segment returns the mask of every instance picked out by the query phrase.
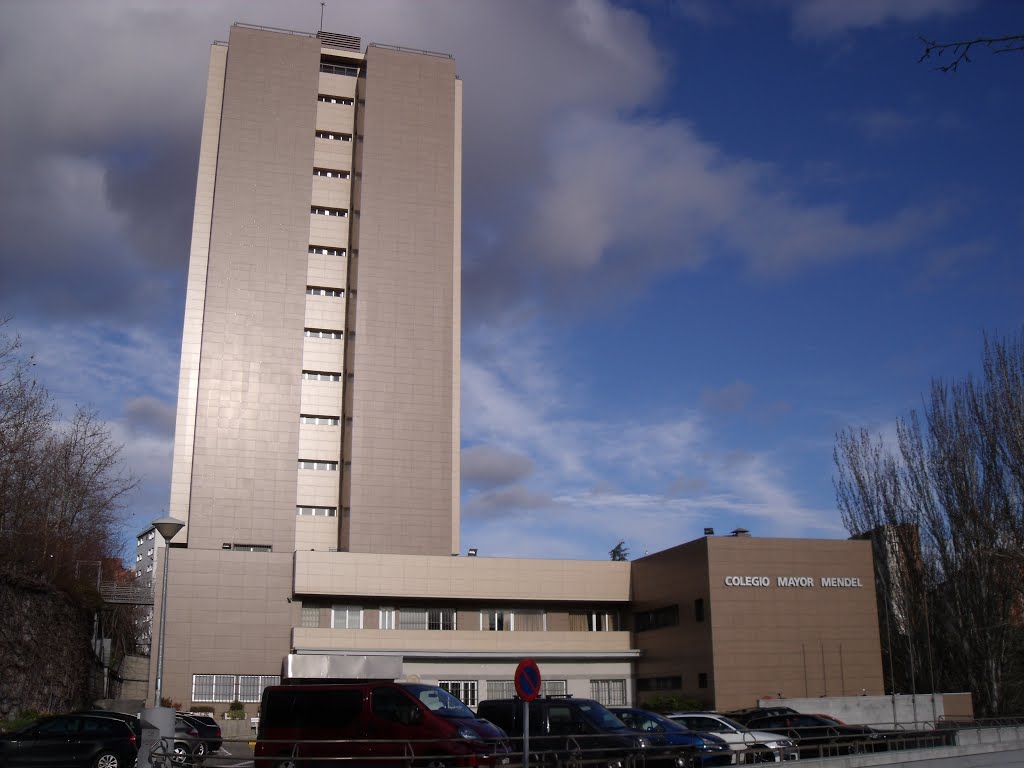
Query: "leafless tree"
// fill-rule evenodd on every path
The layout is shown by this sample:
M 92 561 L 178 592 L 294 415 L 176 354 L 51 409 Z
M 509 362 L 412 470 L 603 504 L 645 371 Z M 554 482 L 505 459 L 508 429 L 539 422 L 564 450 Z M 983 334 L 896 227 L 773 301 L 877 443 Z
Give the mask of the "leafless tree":
M 951 58 L 946 63 L 938 65 L 936 69 L 943 72 L 957 72 L 961 63 L 971 63 L 970 53 L 972 49 L 985 48 L 995 54 L 1024 51 L 1024 33 L 999 37 L 981 37 L 965 40 L 945 42 L 939 42 L 919 35 L 919 39 L 924 47 L 918 63 L 931 59 L 933 55 L 940 58 L 949 52 Z
M 1012 651 L 1021 639 L 1022 572 L 1024 561 L 1024 341 L 985 341 L 982 377 L 951 384 L 933 381 L 921 413 L 914 411 L 897 423 L 894 446 L 858 428 L 838 434 L 835 452 L 837 501 L 849 532 L 874 540 L 886 676 L 893 691 L 914 692 L 941 689 L 974 691 L 978 713 L 993 715 L 1006 711 L 1011 700 Z

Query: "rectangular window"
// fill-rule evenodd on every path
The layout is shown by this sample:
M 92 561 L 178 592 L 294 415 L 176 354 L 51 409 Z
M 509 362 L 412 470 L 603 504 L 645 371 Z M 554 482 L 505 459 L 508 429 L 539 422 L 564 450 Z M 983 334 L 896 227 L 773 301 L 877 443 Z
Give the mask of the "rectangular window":
M 396 609 L 391 607 L 381 607 L 379 610 L 379 629 L 386 630 L 392 630 L 396 628 Z
M 498 609 L 499 610 L 487 610 L 481 611 L 481 630 L 486 631 L 508 631 L 512 630 L 512 617 L 510 612 Z
M 240 675 L 238 679 L 238 700 L 242 702 L 260 702 L 264 688 L 273 685 L 278 685 L 280 682 L 280 676 L 276 675 Z
M 358 77 L 359 73 L 359 69 L 356 67 L 340 65 L 330 63 L 322 61 L 320 65 L 320 72 L 324 73 L 355 77 Z
M 441 688 L 449 692 L 469 707 L 473 707 L 477 706 L 478 700 L 478 680 L 439 680 L 437 685 Z
M 351 134 L 318 130 L 315 132 L 316 138 L 335 141 L 351 142 L 352 138 Z
M 322 94 L 318 94 L 318 101 L 324 103 L 347 105 L 351 105 L 354 103 L 352 98 L 337 96 Z
M 346 256 L 346 248 L 339 248 L 314 245 L 310 245 L 308 248 L 308 254 L 314 254 L 334 256 Z
M 313 328 L 304 328 L 304 337 L 330 339 L 338 340 L 343 338 L 343 332 L 338 330 L 321 329 Z
M 300 459 L 297 466 L 301 469 L 324 471 L 338 471 L 338 461 L 304 460 Z
M 332 619 L 331 628 L 340 629 L 362 629 L 362 608 L 353 606 L 332 606 Z
M 304 380 L 327 381 L 337 382 L 341 380 L 341 373 L 310 371 L 305 370 L 301 373 Z
M 486 680 L 487 699 L 496 699 L 513 698 L 517 696 L 513 680 L 510 679 L 506 680 Z
M 336 507 L 297 506 L 296 508 L 298 516 L 312 516 L 335 517 L 337 513 Z
M 682 688 L 682 680 L 681 676 L 664 676 L 666 677 L 641 678 L 637 680 L 637 691 L 646 691 L 679 690 Z
M 608 679 L 606 680 L 591 680 L 591 697 L 606 706 L 625 706 L 626 702 L 625 691 L 625 680 L 621 679 Z
M 602 611 L 570 611 L 569 617 L 570 631 L 618 631 L 619 625 L 617 613 Z
M 516 631 L 545 631 L 545 615 L 543 610 L 537 609 L 515 609 L 513 612 L 513 629 Z
M 317 606 L 311 606 L 303 605 L 301 611 L 301 627 L 306 628 L 320 628 L 320 608 Z
M 703 597 L 694 601 L 694 606 L 695 620 L 698 622 L 705 622 L 705 606 Z
M 316 286 L 307 286 L 306 291 L 306 295 L 311 295 L 331 297 L 344 297 L 345 293 L 344 289 L 331 288 Z
M 312 215 L 318 215 L 332 217 L 347 217 L 348 213 L 347 209 L 319 206 L 311 206 L 310 210 Z
M 272 545 L 251 544 L 237 543 L 232 543 L 230 546 L 231 550 L 235 551 L 254 552 L 272 552 Z
M 455 611 L 451 609 L 432 609 L 411 607 L 399 609 L 399 629 L 408 630 L 455 630 Z
M 678 605 L 672 605 L 648 611 L 638 612 L 634 614 L 634 631 L 640 632 L 678 625 L 679 621 L 679 610 Z
M 706 689 L 708 686 L 708 673 L 698 673 L 698 688 L 702 689 Z
M 234 675 L 193 675 L 192 702 L 229 702 L 235 699 L 235 686 L 236 680 Z
M 350 172 L 346 170 L 340 170 L 315 167 L 313 170 L 313 175 L 319 177 L 346 179 L 350 179 Z
M 333 426 L 339 426 L 339 417 L 324 416 L 318 415 L 300 414 L 300 424 L 307 424 Z

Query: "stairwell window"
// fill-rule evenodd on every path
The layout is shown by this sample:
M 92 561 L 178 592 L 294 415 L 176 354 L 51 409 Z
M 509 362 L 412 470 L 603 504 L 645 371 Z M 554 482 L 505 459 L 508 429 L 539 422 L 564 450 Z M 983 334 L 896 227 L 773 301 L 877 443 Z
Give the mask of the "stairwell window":
M 349 171 L 320 168 L 313 168 L 313 176 L 330 178 L 349 179 L 350 175 Z
M 297 506 L 296 508 L 298 516 L 313 516 L 336 517 L 337 509 L 334 507 Z
M 306 291 L 306 295 L 322 296 L 339 298 L 344 297 L 345 293 L 344 289 L 330 288 L 315 286 L 307 286 Z
M 316 138 L 328 140 L 352 142 L 352 134 L 319 130 L 315 132 Z
M 343 332 L 336 330 L 309 328 L 305 328 L 304 331 L 304 336 L 312 338 L 333 339 L 343 339 Z
M 334 461 L 306 460 L 299 459 L 298 462 L 298 467 L 302 469 L 324 471 L 337 471 L 338 467 L 338 462 Z
M 345 209 L 316 206 L 311 206 L 311 215 L 318 215 L 332 217 L 347 217 L 349 212 Z
M 341 379 L 341 373 L 314 371 L 304 370 L 301 377 L 305 380 L 339 382 Z
M 304 414 L 300 414 L 300 423 L 304 424 L 332 426 L 339 426 L 339 417 L 327 416 Z
M 352 98 L 337 96 L 322 94 L 318 94 L 318 102 L 345 105 L 353 105 L 354 101 Z
M 309 254 L 314 254 L 345 257 L 346 253 L 346 248 L 336 248 L 310 245 L 308 251 Z

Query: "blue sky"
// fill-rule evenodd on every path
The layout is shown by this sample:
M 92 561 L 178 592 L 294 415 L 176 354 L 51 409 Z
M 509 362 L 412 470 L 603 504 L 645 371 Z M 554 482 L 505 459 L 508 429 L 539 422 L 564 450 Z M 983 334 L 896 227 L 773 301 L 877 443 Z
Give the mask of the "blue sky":
M 698 537 L 706 526 L 724 534 L 740 525 L 761 536 L 843 537 L 831 484 L 834 434 L 850 425 L 885 432 L 921 399 L 932 377 L 962 378 L 978 365 L 982 333 L 1017 334 L 1024 319 L 1024 194 L 1021 190 L 1024 54 L 977 51 L 959 73 L 943 74 L 921 62 L 918 35 L 943 40 L 1024 33 L 1024 5 L 1000 0 L 711 0 L 416 2 L 328 2 L 324 28 L 382 42 L 453 53 L 465 86 L 462 544 L 483 554 L 603 559 L 620 539 L 634 557 Z M 299 30 L 317 29 L 319 2 L 146 2 L 10 0 L 0 10 L 0 311 L 36 358 L 38 374 L 68 411 L 77 403 L 99 408 L 143 482 L 129 507 L 125 539 L 167 509 L 181 320 L 208 46 L 235 20 Z

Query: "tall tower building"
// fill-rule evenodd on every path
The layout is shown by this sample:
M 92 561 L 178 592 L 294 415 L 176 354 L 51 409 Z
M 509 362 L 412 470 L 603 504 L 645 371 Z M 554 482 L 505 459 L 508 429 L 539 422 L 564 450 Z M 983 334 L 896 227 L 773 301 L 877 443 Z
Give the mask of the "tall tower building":
M 362 50 L 359 38 L 330 33 L 308 34 L 235 24 L 228 41 L 211 47 L 184 322 L 170 513 L 187 523 L 171 545 L 164 694 L 178 701 L 189 699 L 195 675 L 210 670 L 227 673 L 278 672 L 291 632 L 301 619 L 298 603 L 292 605 L 294 556 L 297 551 L 449 556 L 459 550 L 459 403 L 461 142 L 461 88 L 451 56 L 374 44 Z

